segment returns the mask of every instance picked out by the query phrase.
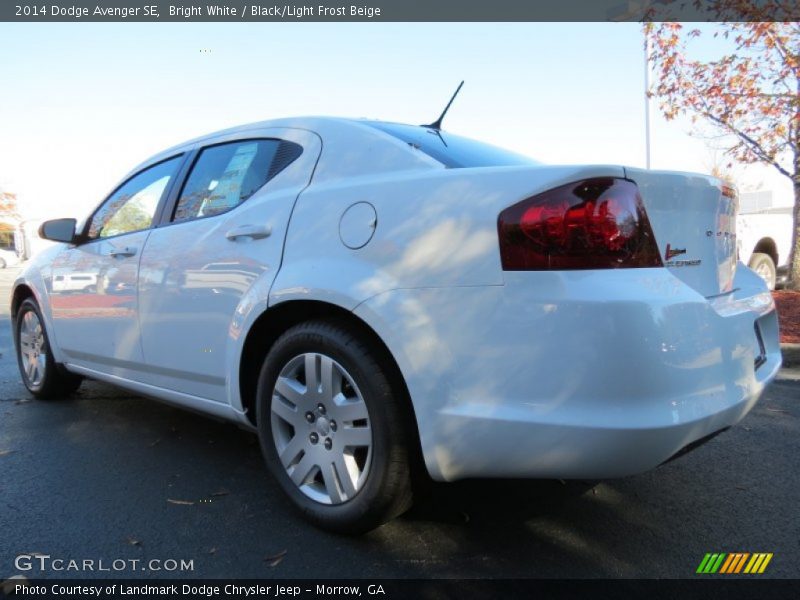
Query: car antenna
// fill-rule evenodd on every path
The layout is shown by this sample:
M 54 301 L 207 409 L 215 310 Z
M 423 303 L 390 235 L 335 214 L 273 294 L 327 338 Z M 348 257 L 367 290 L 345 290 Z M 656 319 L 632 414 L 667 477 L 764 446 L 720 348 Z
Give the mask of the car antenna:
M 441 130 L 442 121 L 449 109 L 453 101 L 458 94 L 460 90 L 464 83 L 464 81 L 462 80 L 441 114 L 438 119 L 434 122 L 427 125 L 423 125 L 423 127 L 430 129 L 436 130 L 437 132 Z

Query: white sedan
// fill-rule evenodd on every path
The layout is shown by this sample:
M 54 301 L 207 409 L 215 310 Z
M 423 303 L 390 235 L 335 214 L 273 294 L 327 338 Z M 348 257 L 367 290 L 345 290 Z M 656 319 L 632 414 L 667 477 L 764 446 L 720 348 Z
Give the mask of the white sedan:
M 19 264 L 19 259 L 16 253 L 12 250 L 4 249 L 0 249 L 0 269 L 4 269 L 10 266 L 15 266 Z
M 750 410 L 781 365 L 775 305 L 762 279 L 736 260 L 736 193 L 712 177 L 599 165 L 550 166 L 432 127 L 330 118 L 303 118 L 263 122 L 220 132 L 172 148 L 137 166 L 82 224 L 65 218 L 43 223 L 41 236 L 61 243 L 41 252 L 17 278 L 12 295 L 12 318 L 22 380 L 33 395 L 44 398 L 66 397 L 86 376 L 257 430 L 267 464 L 288 496 L 315 524 L 337 531 L 367 531 L 409 508 L 415 471 L 444 482 L 474 477 L 609 478 L 646 471 L 738 422 Z

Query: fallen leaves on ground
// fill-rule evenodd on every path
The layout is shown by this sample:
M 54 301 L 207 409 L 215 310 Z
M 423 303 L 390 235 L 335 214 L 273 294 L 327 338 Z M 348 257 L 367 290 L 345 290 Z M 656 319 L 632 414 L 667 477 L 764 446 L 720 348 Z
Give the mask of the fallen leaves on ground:
M 270 567 L 274 567 L 278 565 L 284 558 L 287 553 L 287 550 L 284 550 L 274 555 L 265 557 L 264 560 Z
M 777 308 L 780 325 L 780 339 L 781 343 L 800 343 L 800 292 L 785 290 L 772 292 Z

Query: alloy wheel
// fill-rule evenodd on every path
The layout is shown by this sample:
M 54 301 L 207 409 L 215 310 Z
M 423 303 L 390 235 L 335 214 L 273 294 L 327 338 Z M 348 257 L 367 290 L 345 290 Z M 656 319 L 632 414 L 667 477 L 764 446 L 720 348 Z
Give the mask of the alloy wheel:
M 45 346 L 44 330 L 37 314 L 29 309 L 23 316 L 20 326 L 19 337 L 20 352 L 23 370 L 31 386 L 36 387 L 42 384 L 45 374 L 47 356 Z
M 273 438 L 279 459 L 293 483 L 308 497 L 320 503 L 332 505 L 341 504 L 352 499 L 364 485 L 369 474 L 373 445 L 371 425 L 367 405 L 353 378 L 344 367 L 328 356 L 318 353 L 305 353 L 290 360 L 283 368 L 277 378 L 271 398 L 271 423 Z
M 773 276 L 772 270 L 767 263 L 761 262 L 763 263 L 759 263 L 756 269 L 756 273 L 763 279 L 770 284 Z

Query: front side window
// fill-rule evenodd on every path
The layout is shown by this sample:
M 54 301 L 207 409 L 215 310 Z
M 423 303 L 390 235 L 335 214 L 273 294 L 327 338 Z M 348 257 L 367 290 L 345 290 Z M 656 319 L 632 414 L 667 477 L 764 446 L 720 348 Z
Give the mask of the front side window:
M 151 226 L 159 203 L 171 179 L 175 175 L 180 163 L 180 157 L 175 157 L 142 171 L 127 181 L 110 196 L 93 215 L 89 224 L 88 235 L 89 239 L 105 238 L 147 229 Z
M 196 161 L 179 197 L 173 218 L 175 222 L 211 216 L 225 212 L 244 202 L 268 181 L 300 155 L 302 148 L 294 143 L 271 139 L 241 141 L 217 145 L 203 149 Z

